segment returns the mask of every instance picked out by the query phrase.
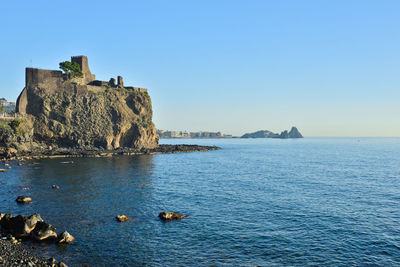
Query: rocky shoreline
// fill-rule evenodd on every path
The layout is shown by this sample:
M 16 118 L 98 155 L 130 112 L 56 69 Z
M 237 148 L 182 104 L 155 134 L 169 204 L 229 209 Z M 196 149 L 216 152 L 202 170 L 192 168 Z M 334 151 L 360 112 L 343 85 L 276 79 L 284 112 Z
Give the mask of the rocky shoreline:
M 56 266 L 63 267 L 68 266 L 62 262 L 58 262 L 53 258 L 51 258 L 46 261 L 40 257 L 33 255 L 34 254 L 19 243 L 14 237 L 8 236 L 10 237 L 4 237 L 0 238 L 0 266 L 12 267 L 17 266 L 27 266 L 31 267 L 36 266 L 40 267 L 49 266 Z
M 19 153 L 20 152 L 10 153 L 4 153 L 0 156 L 0 160 L 7 160 L 30 159 L 53 158 L 76 157 L 110 157 L 120 155 L 128 155 L 130 156 L 147 154 L 170 153 L 193 152 L 200 152 L 220 149 L 220 147 L 214 146 L 186 145 L 181 144 L 177 145 L 160 145 L 155 148 L 147 148 L 137 149 L 126 147 L 109 150 L 101 148 L 92 147 L 80 148 L 65 148 L 43 149 L 39 149 L 27 152 Z

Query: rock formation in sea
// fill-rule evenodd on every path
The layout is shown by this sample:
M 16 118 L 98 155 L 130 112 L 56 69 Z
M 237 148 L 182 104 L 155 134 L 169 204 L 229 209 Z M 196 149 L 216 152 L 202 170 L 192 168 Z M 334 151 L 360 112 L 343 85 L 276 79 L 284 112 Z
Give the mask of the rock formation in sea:
M 240 137 L 243 138 L 278 138 L 282 139 L 295 138 L 303 138 L 302 134 L 299 131 L 296 127 L 292 127 L 290 131 L 289 132 L 286 130 L 282 131 L 280 134 L 274 133 L 270 131 L 266 130 L 262 130 L 251 133 L 247 133 Z
M 157 148 L 159 138 L 152 120 L 152 104 L 147 89 L 123 85 L 123 78 L 119 76 L 118 83 L 101 81 L 95 80 L 95 76 L 90 71 L 87 57 L 83 56 L 71 57 L 71 62 L 65 61 L 59 65 L 65 71 L 46 70 L 31 68 L 26 68 L 26 76 L 25 87 L 17 99 L 15 118 L 5 127 L 0 127 L 0 154 L 13 154 L 32 151 L 49 150 L 60 148 L 75 148 L 79 149 L 101 148 L 110 150 L 125 147 L 139 149 L 150 149 Z

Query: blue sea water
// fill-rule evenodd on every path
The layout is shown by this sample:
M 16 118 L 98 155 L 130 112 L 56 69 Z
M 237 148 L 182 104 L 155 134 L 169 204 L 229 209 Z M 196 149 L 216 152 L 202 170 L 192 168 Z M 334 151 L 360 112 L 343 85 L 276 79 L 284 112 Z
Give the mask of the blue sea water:
M 54 159 L 34 160 L 20 167 L 13 163 L 8 173 L 0 173 L 0 212 L 29 215 L 37 212 L 60 232 L 67 229 L 77 240 L 68 246 L 29 244 L 46 257 L 53 256 L 71 266 L 87 264 L 94 266 L 348 266 L 400 266 L 400 138 L 306 138 L 297 140 L 259 139 L 244 139 L 162 140 L 163 143 L 191 143 L 222 146 L 221 150 L 205 152 L 147 155 L 131 157 Z M 190 215 L 186 220 L 165 223 L 160 221 L 157 216 L 163 209 Z M 36 203 L 28 205 L 16 205 L 15 197 L 22 194 L 30 195 Z M 125 214 L 136 219 L 119 224 L 114 217 L 119 214 Z M 53 184 L 61 186 L 59 190 L 50 189 Z

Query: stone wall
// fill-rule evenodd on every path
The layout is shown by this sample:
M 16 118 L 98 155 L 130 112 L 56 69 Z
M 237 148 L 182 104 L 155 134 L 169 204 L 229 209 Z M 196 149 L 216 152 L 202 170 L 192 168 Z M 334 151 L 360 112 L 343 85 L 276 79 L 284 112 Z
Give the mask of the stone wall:
M 88 63 L 88 58 L 85 56 L 72 56 L 71 58 L 71 62 L 74 63 L 78 63 L 80 66 L 81 70 L 83 74 L 82 84 L 83 83 L 87 84 L 95 80 L 95 75 L 91 73 Z
M 46 70 L 34 68 L 26 68 L 26 82 L 25 86 L 28 87 L 36 87 L 41 85 L 39 84 L 56 84 L 61 83 L 64 79 L 64 75 L 62 71 L 50 70 Z

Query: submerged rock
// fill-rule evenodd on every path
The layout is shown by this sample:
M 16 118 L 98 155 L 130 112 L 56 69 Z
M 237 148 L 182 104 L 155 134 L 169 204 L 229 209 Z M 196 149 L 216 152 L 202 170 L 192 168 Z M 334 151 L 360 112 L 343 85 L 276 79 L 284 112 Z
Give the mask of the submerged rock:
M 33 200 L 29 197 L 25 196 L 18 196 L 16 200 L 16 202 L 21 203 L 28 203 L 32 201 Z
M 37 241 L 41 241 L 51 239 L 56 239 L 57 237 L 56 228 L 49 224 L 44 222 L 38 222 L 32 232 L 30 233 L 33 238 Z
M 188 216 L 189 215 L 182 215 L 172 212 L 168 212 L 164 211 L 160 213 L 159 213 L 158 217 L 162 220 L 164 221 L 179 220 L 180 220 Z
M 125 215 L 119 215 L 115 217 L 117 218 L 116 219 L 120 222 L 124 222 L 130 220 L 131 220 L 133 219 Z
M 68 244 L 74 241 L 75 238 L 69 233 L 66 231 L 65 231 L 60 235 L 59 235 L 58 239 L 58 243 L 64 243 Z

